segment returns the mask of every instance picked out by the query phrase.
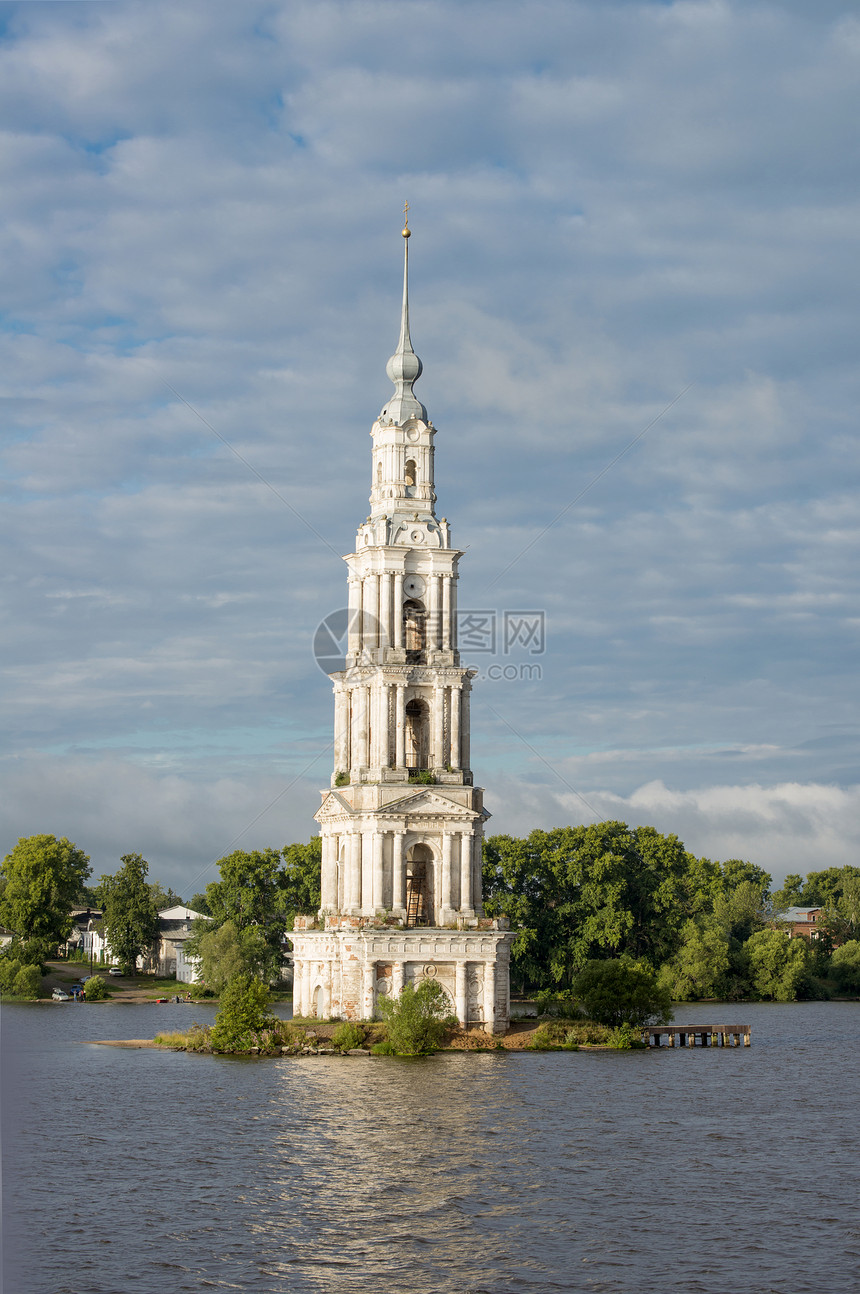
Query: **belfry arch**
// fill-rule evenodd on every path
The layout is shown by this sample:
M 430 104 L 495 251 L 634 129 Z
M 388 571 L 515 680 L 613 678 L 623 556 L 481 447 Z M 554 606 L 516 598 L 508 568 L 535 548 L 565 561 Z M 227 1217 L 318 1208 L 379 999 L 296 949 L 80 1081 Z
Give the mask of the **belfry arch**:
M 419 698 L 414 698 L 407 703 L 405 709 L 405 749 L 406 765 L 409 770 L 415 772 L 428 769 L 430 758 L 430 714 L 427 702 Z

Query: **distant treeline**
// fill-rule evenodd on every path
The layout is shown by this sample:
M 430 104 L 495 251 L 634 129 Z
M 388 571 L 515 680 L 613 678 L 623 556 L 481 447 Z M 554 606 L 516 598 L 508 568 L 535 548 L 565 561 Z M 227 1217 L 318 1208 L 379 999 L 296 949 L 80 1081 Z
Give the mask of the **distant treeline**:
M 484 841 L 484 904 L 488 916 L 505 916 L 518 934 L 512 952 L 512 982 L 518 991 L 565 995 L 587 962 L 621 958 L 652 970 L 676 1000 L 709 997 L 789 1000 L 860 990 L 860 868 L 850 866 L 788 876 L 782 888 L 771 893 L 772 876 L 750 862 L 734 859 L 719 863 L 690 854 L 676 836 L 618 822 L 532 832 L 528 837 L 493 836 Z M 45 835 L 22 838 L 0 866 L 0 922 L 16 933 L 7 955 L 22 965 L 43 963 L 71 931 L 71 908 L 88 904 L 102 911 L 109 940 L 118 958 L 129 965 L 155 934 L 158 910 L 183 902 L 177 893 L 148 878 L 148 863 L 137 854 L 123 855 L 118 871 L 89 886 L 89 858 L 72 842 Z M 320 905 L 320 837 L 305 844 L 230 853 L 218 863 L 220 878 L 189 899 L 188 906 L 210 919 L 199 923 L 188 951 L 201 957 L 204 980 L 215 989 L 240 970 L 274 980 L 282 964 L 284 935 L 292 929 L 295 913 L 313 913 Z M 792 938 L 780 917 L 790 905 L 821 907 L 816 939 Z

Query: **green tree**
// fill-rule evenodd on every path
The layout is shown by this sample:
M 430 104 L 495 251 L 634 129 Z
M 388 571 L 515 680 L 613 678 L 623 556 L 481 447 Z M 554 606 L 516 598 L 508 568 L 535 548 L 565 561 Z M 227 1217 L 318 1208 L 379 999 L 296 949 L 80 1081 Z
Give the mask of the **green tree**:
M 54 952 L 58 943 L 67 937 L 72 927 L 71 910 L 83 893 L 84 884 L 90 872 L 88 856 L 68 839 L 45 834 L 21 838 L 4 860 L 0 869 L 5 884 L 0 905 L 0 922 L 14 931 L 21 942 L 30 945 L 31 953 L 37 947 L 40 961 Z
M 103 922 L 108 942 L 113 954 L 128 973 L 133 973 L 138 958 L 152 947 L 159 934 L 159 921 L 158 912 L 147 881 L 148 864 L 138 853 L 121 856 L 122 866 L 107 884 L 104 903 Z
M 209 933 L 230 921 L 238 932 L 246 951 L 256 947 L 261 939 L 265 947 L 265 958 L 259 964 L 260 973 L 270 982 L 278 978 L 282 961 L 284 933 L 290 920 L 288 913 L 288 896 L 278 850 L 270 848 L 251 852 L 237 851 L 219 861 L 220 880 L 207 885 L 204 895 L 211 921 L 195 923 L 194 934 L 188 945 L 188 954 L 200 957 L 200 942 Z M 253 929 L 256 933 L 253 938 L 245 933 Z
M 800 898 L 803 887 L 803 877 L 798 874 L 787 874 L 781 888 L 773 892 L 771 898 L 775 914 L 781 913 L 791 906 L 800 905 Z
M 152 900 L 157 910 L 159 911 L 173 907 L 183 905 L 183 901 L 181 897 L 169 887 L 166 890 L 159 881 L 149 882 L 149 887 Z
M 204 893 L 195 893 L 187 906 L 193 911 L 203 915 L 211 915 L 208 900 Z
M 724 927 L 712 917 L 701 917 L 698 921 L 688 920 L 682 930 L 682 944 L 675 956 L 660 969 L 658 981 L 676 1001 L 700 999 L 706 997 L 720 997 L 725 995 L 727 974 L 730 966 L 729 937 Z
M 38 998 L 41 985 L 41 969 L 37 965 L 27 964 L 9 956 L 0 956 L 0 995 L 4 998 Z
M 246 973 L 239 973 L 233 977 L 225 987 L 209 1040 L 214 1050 L 230 1052 L 247 1052 L 257 1044 L 257 1034 L 270 1023 L 268 1009 L 270 998 L 268 989 L 263 982 Z
M 624 1024 L 641 1025 L 651 1021 L 662 1022 L 672 1020 L 671 998 L 666 988 L 658 984 L 656 975 L 649 968 L 626 959 L 590 960 L 578 974 L 573 985 L 573 992 L 584 1008 L 590 1019 L 614 1027 Z
M 423 979 L 416 988 L 412 983 L 405 984 L 398 998 L 380 998 L 378 1005 L 379 1013 L 386 1023 L 388 1044 L 394 1053 L 409 1056 L 427 1054 L 435 1050 L 442 1044 L 446 1030 L 456 1024 L 456 1019 L 451 1010 L 451 1002 L 441 985 L 433 979 Z
M 316 836 L 307 844 L 292 844 L 284 847 L 283 852 L 284 863 L 281 882 L 284 896 L 284 909 L 287 921 L 287 929 L 292 929 L 296 914 L 309 914 L 318 911 L 321 901 L 321 836 Z
M 222 926 L 214 928 L 208 922 L 200 935 L 195 932 L 194 949 L 200 960 L 201 979 L 216 995 L 220 995 L 230 980 L 242 972 L 263 980 L 274 982 L 279 972 L 279 966 L 274 964 L 272 952 L 261 929 L 252 925 L 240 931 L 232 920 L 228 920 Z
M 607 822 L 585 827 L 558 828 L 550 832 L 534 831 L 525 840 L 504 836 L 491 837 L 484 846 L 484 906 L 490 916 L 507 916 L 518 937 L 513 949 L 512 974 L 522 987 L 566 988 L 588 959 L 624 955 L 658 966 L 674 954 L 679 944 L 681 926 L 697 899 L 688 877 L 690 857 L 676 836 L 664 836 L 649 827 L 630 828 L 622 822 Z
M 759 892 L 761 902 L 763 903 L 772 883 L 771 875 L 756 865 L 742 860 L 732 859 L 724 862 L 721 866 L 724 892 L 732 891 L 745 883 L 753 885 Z
M 805 937 L 792 938 L 782 929 L 765 929 L 752 934 L 745 946 L 753 991 L 761 999 L 785 1002 L 815 995 L 812 974 L 813 953 Z
M 830 966 L 830 975 L 836 982 L 843 993 L 860 993 L 860 940 L 851 940 L 837 948 L 833 954 Z
M 807 874 L 800 901 L 801 906 L 815 907 L 838 906 L 843 894 L 846 881 L 850 878 L 860 880 L 860 868 L 849 866 L 842 868 L 833 867 L 817 872 L 811 872 Z

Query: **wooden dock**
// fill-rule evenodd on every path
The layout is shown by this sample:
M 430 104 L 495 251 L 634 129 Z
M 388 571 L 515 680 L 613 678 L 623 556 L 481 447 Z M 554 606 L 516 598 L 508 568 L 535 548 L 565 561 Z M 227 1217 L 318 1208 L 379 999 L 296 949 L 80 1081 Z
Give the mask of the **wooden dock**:
M 649 1047 L 675 1047 L 677 1038 L 679 1047 L 710 1046 L 734 1047 L 751 1045 L 751 1029 L 749 1025 L 685 1025 L 653 1025 L 643 1026 L 642 1039 Z

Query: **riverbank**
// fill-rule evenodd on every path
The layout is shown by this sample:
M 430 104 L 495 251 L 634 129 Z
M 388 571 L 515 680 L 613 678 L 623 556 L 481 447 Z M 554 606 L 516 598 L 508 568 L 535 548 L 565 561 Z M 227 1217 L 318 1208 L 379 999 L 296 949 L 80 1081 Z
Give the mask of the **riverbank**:
M 450 1052 L 467 1052 L 541 1050 L 545 1047 L 535 1047 L 536 1037 L 545 1025 L 544 1021 L 528 1020 L 513 1023 L 505 1035 L 490 1035 L 480 1029 L 459 1029 L 452 1031 L 439 1051 Z M 294 1026 L 295 1034 L 301 1034 L 301 1046 L 291 1054 L 313 1054 L 322 1051 L 324 1055 L 338 1050 L 331 1044 L 338 1022 L 302 1026 Z M 98 1045 L 132 1049 L 183 1050 L 179 1041 L 161 1042 L 154 1039 L 87 1040 Z M 580 1041 L 574 1044 L 582 1049 L 606 1049 L 610 1044 L 605 1041 Z M 562 1044 L 546 1040 L 546 1050 Z M 365 1050 L 371 1055 L 370 1048 L 355 1049 L 358 1055 Z M 590 1026 L 596 1030 L 601 1026 Z

